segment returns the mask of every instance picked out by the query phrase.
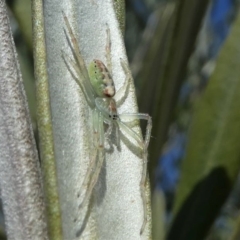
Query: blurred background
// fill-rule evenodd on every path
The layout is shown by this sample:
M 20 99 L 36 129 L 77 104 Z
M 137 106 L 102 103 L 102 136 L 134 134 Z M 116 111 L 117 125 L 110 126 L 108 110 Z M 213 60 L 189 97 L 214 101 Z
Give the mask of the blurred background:
M 139 107 L 139 112 L 151 114 L 153 121 L 153 127 L 149 151 L 149 174 L 152 195 L 153 233 L 153 239 L 183 240 L 196 240 L 200 239 L 215 240 L 235 240 L 240 239 L 240 179 L 239 175 L 240 165 L 240 29 L 239 0 L 129 0 L 125 1 L 126 11 L 125 40 L 128 57 L 135 83 Z M 31 16 L 31 0 L 7 0 L 12 28 L 16 45 L 28 99 L 35 135 L 37 141 L 36 114 L 36 101 L 35 97 L 32 49 Z M 0 239 L 5 239 L 3 215 L 0 214 Z M 143 134 L 146 126 L 142 124 Z

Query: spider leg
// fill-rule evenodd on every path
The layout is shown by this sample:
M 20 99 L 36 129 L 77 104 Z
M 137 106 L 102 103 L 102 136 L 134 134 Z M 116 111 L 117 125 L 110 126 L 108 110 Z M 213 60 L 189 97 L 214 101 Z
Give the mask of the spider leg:
M 115 124 L 116 128 L 116 143 L 119 150 L 120 148 L 120 132 L 119 125 L 117 124 Z
M 94 91 L 91 85 L 87 69 L 85 65 L 85 63 L 83 59 L 78 45 L 77 40 L 73 32 L 67 17 L 64 12 L 62 12 L 65 23 L 67 30 L 67 32 L 65 32 L 68 39 L 72 46 L 71 47 L 74 57 L 75 58 L 77 62 L 77 66 L 79 67 L 79 71 L 78 71 L 81 77 L 83 84 L 88 96 L 91 98 L 95 97 L 94 96 Z
M 83 182 L 77 195 L 79 198 L 81 195 L 82 189 L 83 189 L 87 188 L 89 184 L 89 180 L 91 177 L 91 175 L 94 170 L 94 166 L 96 166 L 96 162 L 98 153 L 97 149 L 98 147 L 98 114 L 96 110 L 94 110 L 92 116 L 93 114 L 92 120 L 93 130 L 95 143 L 94 146 L 96 149 L 95 153 L 94 154 L 92 158 L 91 156 L 90 164 L 89 164 L 87 172 L 84 178 Z
M 125 81 L 123 85 L 116 93 L 114 97 L 114 98 L 118 107 L 119 106 L 124 102 L 125 98 L 126 99 L 129 86 L 131 77 L 131 73 L 130 73 L 126 64 L 122 59 L 120 59 L 121 63 L 121 65 L 124 71 L 126 76 Z
M 99 177 L 104 159 L 104 135 L 103 122 L 103 118 L 100 113 L 98 119 L 98 145 L 96 151 L 95 155 L 94 153 L 94 157 L 96 156 L 97 161 L 96 166 L 91 176 L 89 181 L 87 190 L 82 202 L 81 203 L 79 206 L 79 209 L 83 208 L 86 204 L 91 196 L 93 189 L 96 184 Z
M 151 117 L 147 114 L 143 113 L 122 113 L 124 114 L 120 114 L 119 116 L 122 122 L 131 122 L 137 120 L 146 120 L 147 122 L 146 135 L 144 141 L 144 147 L 146 151 L 147 149 L 150 141 L 152 125 L 152 121 Z
M 105 133 L 105 138 L 107 138 L 107 140 L 112 132 L 113 126 L 113 125 L 112 121 L 108 119 L 104 119 L 104 121 L 108 126 L 108 127 Z
M 137 113 L 129 114 L 131 113 L 127 114 L 123 114 L 119 115 L 121 120 L 121 121 L 119 121 L 121 127 L 124 127 L 124 130 L 127 131 L 130 136 L 135 139 L 135 141 L 139 142 L 139 137 L 140 136 L 136 137 L 137 134 L 133 131 L 126 125 L 121 122 L 122 121 L 124 121 L 124 119 L 128 121 L 133 121 L 137 119 L 140 120 L 147 120 L 147 124 L 146 135 L 143 143 L 142 140 L 140 146 L 144 145 L 143 146 L 143 164 L 142 175 L 141 179 L 140 184 L 141 195 L 143 203 L 143 208 L 144 218 L 140 232 L 140 234 L 142 234 L 145 228 L 147 221 L 147 199 L 145 193 L 145 186 L 147 175 L 147 161 L 148 155 L 147 150 L 149 143 L 151 135 L 152 124 L 152 120 L 150 116 L 147 114 Z
M 84 94 L 86 100 L 91 107 L 92 109 L 94 106 L 94 101 L 92 100 L 93 98 L 87 92 L 83 82 L 81 80 L 83 77 L 78 66 L 74 61 L 74 60 L 67 55 L 63 50 L 62 52 L 62 56 L 66 64 L 66 65 L 72 76 L 76 82 L 80 87 L 82 91 Z M 73 70 L 74 68 L 74 72 Z
M 88 79 L 88 73 L 86 68 L 85 63 L 82 57 L 81 58 L 81 53 L 78 45 L 77 40 L 74 34 L 70 24 L 67 17 L 64 12 L 63 10 L 62 12 L 63 16 L 68 32 L 67 37 L 72 41 L 70 41 L 72 45 L 74 53 L 80 67 L 81 71 L 86 79 L 87 77 Z
M 112 70 L 111 55 L 111 43 L 110 34 L 110 30 L 108 24 L 106 24 L 107 26 L 106 32 L 107 36 L 106 46 L 105 48 L 106 52 L 105 54 L 107 65 L 107 67 L 112 77 Z
M 140 182 L 140 186 L 141 196 L 143 203 L 143 209 L 144 217 L 140 232 L 140 236 L 142 234 L 145 228 L 147 221 L 147 198 L 145 192 L 145 187 L 147 175 L 147 164 L 148 156 L 147 151 L 144 151 L 143 156 L 143 162 L 142 177 Z
M 113 128 L 113 122 L 111 120 L 104 118 L 104 121 L 108 126 L 106 130 L 104 135 L 105 141 L 107 141 L 110 146 L 112 145 L 110 140 L 109 139 L 110 136 L 112 132 Z
M 136 142 L 133 144 L 138 144 L 135 146 L 140 146 L 141 150 L 144 150 L 144 144 L 140 136 L 128 126 L 120 120 L 118 120 L 118 124 L 120 128 L 120 131 L 124 133 L 124 135 L 129 136 Z M 120 117 L 122 116 L 120 115 L 119 115 Z

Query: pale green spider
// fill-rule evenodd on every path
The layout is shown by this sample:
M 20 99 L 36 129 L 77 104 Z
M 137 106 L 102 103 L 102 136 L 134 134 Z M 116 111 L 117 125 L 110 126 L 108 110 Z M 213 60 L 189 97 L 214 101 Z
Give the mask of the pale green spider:
M 131 75 L 125 63 L 121 59 L 121 64 L 126 75 L 126 79 L 124 85 L 115 93 L 115 87 L 112 77 L 112 73 L 110 51 L 111 44 L 110 37 L 110 31 L 107 26 L 107 36 L 106 53 L 107 67 L 99 60 L 94 60 L 90 64 L 88 70 L 83 59 L 75 36 L 69 23 L 68 19 L 63 12 L 63 15 L 67 31 L 65 33 L 70 43 L 74 59 L 71 58 L 63 53 L 63 57 L 68 68 L 72 75 L 83 92 L 87 102 L 92 110 L 93 127 L 96 151 L 91 161 L 82 185 L 87 187 L 87 190 L 83 199 L 79 206 L 79 209 L 83 208 L 86 204 L 91 196 L 94 187 L 97 181 L 103 164 L 105 147 L 104 142 L 109 139 L 113 129 L 113 125 L 115 126 L 117 142 L 120 143 L 120 137 L 119 130 L 126 135 L 131 137 L 135 141 L 142 152 L 143 164 L 143 171 L 140 186 L 144 209 L 144 219 L 140 233 L 141 235 L 147 222 L 147 211 L 145 191 L 145 186 L 147 171 L 147 150 L 149 143 L 151 134 L 152 122 L 151 118 L 148 114 L 136 113 L 118 114 L 117 107 L 126 95 L 131 77 Z M 139 134 L 132 130 L 128 125 L 123 122 L 124 119 L 130 122 L 137 119 L 142 120 L 147 120 L 147 128 L 144 142 Z M 107 124 L 107 129 L 104 133 L 104 124 Z M 81 196 L 79 192 L 78 197 Z

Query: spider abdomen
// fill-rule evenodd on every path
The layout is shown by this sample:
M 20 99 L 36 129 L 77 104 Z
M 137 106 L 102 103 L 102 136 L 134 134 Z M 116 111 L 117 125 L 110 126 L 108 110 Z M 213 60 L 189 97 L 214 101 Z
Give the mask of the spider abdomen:
M 115 88 L 114 83 L 112 77 L 107 68 L 102 61 L 98 60 L 95 59 L 94 61 L 89 64 L 89 66 L 88 70 L 91 83 L 97 95 L 102 98 L 106 98 L 104 97 L 110 98 L 114 96 L 115 94 Z

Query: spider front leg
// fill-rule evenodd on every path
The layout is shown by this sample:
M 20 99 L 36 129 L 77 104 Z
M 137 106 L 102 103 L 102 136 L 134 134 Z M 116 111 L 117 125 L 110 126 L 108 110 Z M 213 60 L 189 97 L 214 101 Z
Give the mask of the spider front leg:
M 121 121 L 119 121 L 119 125 L 122 129 L 124 131 L 131 137 L 141 146 L 142 152 L 143 164 L 142 175 L 140 183 L 141 196 L 142 198 L 144 210 L 143 212 L 144 216 L 144 218 L 140 232 L 140 234 L 142 234 L 145 228 L 147 221 L 147 199 L 145 193 L 145 188 L 147 173 L 147 156 L 148 158 L 147 150 L 149 143 L 151 135 L 152 124 L 152 120 L 150 116 L 147 114 L 137 113 L 129 114 L 123 114 L 119 115 Z M 146 135 L 144 139 L 144 141 L 140 140 L 138 134 L 131 129 L 125 124 L 122 122 L 131 122 L 136 120 L 146 120 L 147 122 Z
M 151 117 L 147 114 L 143 113 L 126 113 L 124 114 L 120 114 L 119 116 L 122 122 L 126 123 L 131 122 L 138 120 L 145 120 L 147 121 L 146 134 L 146 135 L 143 142 L 141 141 L 142 142 L 143 150 L 146 151 L 148 147 L 150 141 L 152 125 L 152 121 Z M 129 128 L 133 133 L 130 133 L 131 137 L 133 137 L 138 142 L 140 141 L 136 139 L 136 133 Z M 125 126 L 127 127 L 126 124 Z

